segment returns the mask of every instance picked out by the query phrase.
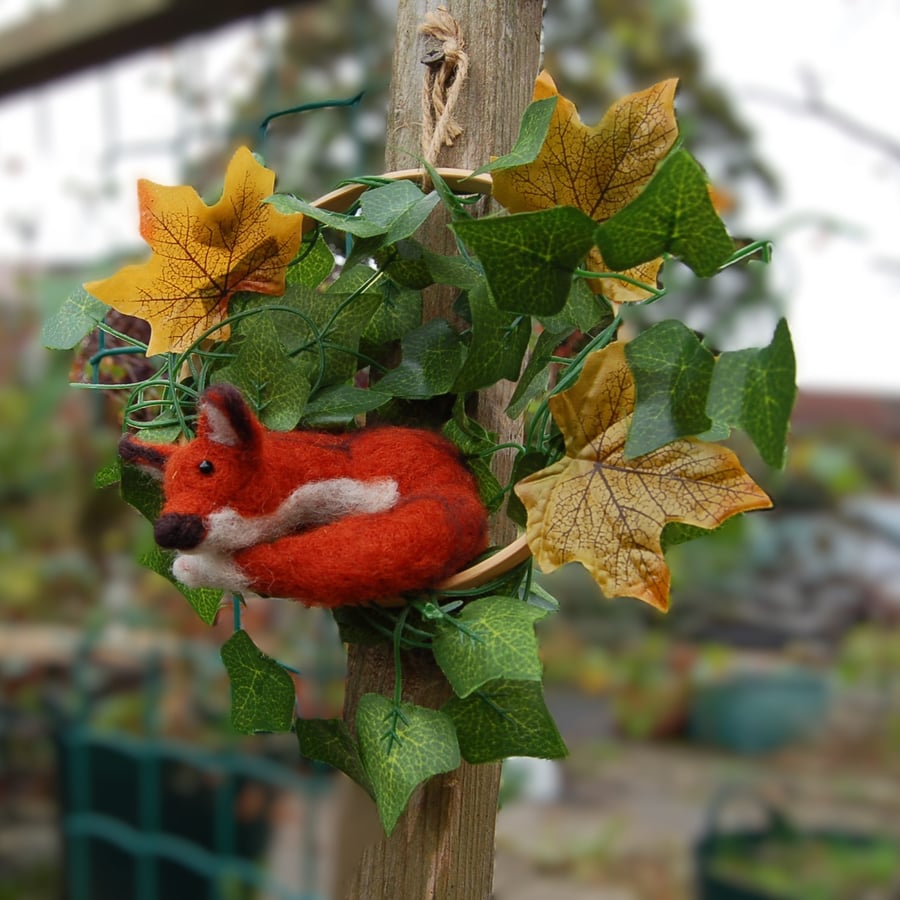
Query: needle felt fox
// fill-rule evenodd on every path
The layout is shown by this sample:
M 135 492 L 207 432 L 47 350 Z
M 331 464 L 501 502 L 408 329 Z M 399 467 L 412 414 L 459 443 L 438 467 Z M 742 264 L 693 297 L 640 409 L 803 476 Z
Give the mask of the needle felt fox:
M 122 459 L 163 480 L 164 506 L 153 530 L 159 546 L 178 551 L 173 566 L 174 578 L 189 587 L 210 587 L 296 599 L 308 605 L 334 607 L 394 597 L 431 587 L 462 568 L 485 549 L 487 516 L 474 480 L 455 447 L 438 435 L 425 430 L 388 426 L 341 434 L 308 431 L 274 432 L 262 427 L 235 387 L 223 384 L 210 387 L 201 398 L 196 439 L 180 445 L 148 444 L 126 435 L 118 447 Z

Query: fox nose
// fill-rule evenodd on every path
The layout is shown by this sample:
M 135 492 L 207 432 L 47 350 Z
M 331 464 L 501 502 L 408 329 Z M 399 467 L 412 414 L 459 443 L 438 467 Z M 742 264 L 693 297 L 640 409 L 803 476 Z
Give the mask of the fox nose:
M 195 549 L 205 536 L 206 531 L 202 518 L 196 515 L 188 514 L 169 513 L 162 515 L 154 524 L 154 536 L 158 545 L 164 549 L 187 550 Z

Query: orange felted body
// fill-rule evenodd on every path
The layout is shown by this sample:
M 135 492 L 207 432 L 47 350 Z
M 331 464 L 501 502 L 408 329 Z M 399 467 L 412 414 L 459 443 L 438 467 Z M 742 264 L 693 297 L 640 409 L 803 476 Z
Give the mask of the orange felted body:
M 389 598 L 430 587 L 462 568 L 486 548 L 486 514 L 473 479 L 453 445 L 432 432 L 398 427 L 382 427 L 339 435 L 315 432 L 273 432 L 261 426 L 234 387 L 220 384 L 207 390 L 201 401 L 197 438 L 183 445 L 144 444 L 126 435 L 119 446 L 122 459 L 162 478 L 165 502 L 153 531 L 159 546 L 178 551 L 173 567 L 173 576 L 189 587 L 213 587 L 297 599 L 308 605 L 333 607 Z

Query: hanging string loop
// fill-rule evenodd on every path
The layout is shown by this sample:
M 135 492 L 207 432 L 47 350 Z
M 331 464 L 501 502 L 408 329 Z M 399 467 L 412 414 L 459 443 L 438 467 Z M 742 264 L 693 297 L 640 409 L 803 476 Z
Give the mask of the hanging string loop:
M 443 147 L 450 147 L 463 131 L 454 117 L 453 112 L 468 72 L 469 61 L 459 24 L 442 5 L 427 14 L 418 31 L 426 38 L 427 51 L 421 60 L 427 68 L 422 97 L 422 150 L 425 160 L 432 165 L 436 165 L 438 155 Z

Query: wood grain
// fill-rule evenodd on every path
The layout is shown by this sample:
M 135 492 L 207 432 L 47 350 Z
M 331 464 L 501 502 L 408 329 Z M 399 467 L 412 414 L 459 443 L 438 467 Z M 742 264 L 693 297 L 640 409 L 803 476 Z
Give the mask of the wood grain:
M 414 793 L 407 810 L 390 839 L 373 829 L 353 846 L 346 840 L 335 896 L 355 900 L 488 900 L 492 891 L 495 822 L 500 765 L 463 765 L 457 771 L 431 779 Z M 539 62 L 542 0 L 443 0 L 443 4 L 460 24 L 470 62 L 467 80 L 454 112 L 464 131 L 453 147 L 445 148 L 436 161 L 439 166 L 472 169 L 512 149 L 521 115 L 530 100 Z M 417 30 L 426 12 L 438 4 L 425 0 L 399 0 L 385 170 L 415 168 L 420 151 L 421 105 L 425 46 Z M 371 690 L 390 695 L 393 688 L 393 663 L 388 646 L 350 646 L 345 719 L 352 730 L 358 698 Z M 450 696 L 450 688 L 429 653 L 408 653 L 403 660 L 403 699 L 423 706 L 438 707 Z M 514 386 L 508 382 L 479 394 L 476 417 L 504 442 L 518 436 L 519 424 L 509 421 L 504 411 Z M 445 218 L 433 216 L 416 237 L 437 252 L 452 253 L 456 245 Z M 440 315 L 450 318 L 454 292 L 429 289 L 426 293 L 425 319 Z M 492 527 L 491 542 L 505 546 L 515 538 L 514 526 L 501 517 Z M 343 820 L 350 826 L 368 815 L 362 805 L 349 804 Z M 510 468 L 509 459 L 498 461 L 504 480 Z M 371 804 L 364 795 L 357 804 Z

